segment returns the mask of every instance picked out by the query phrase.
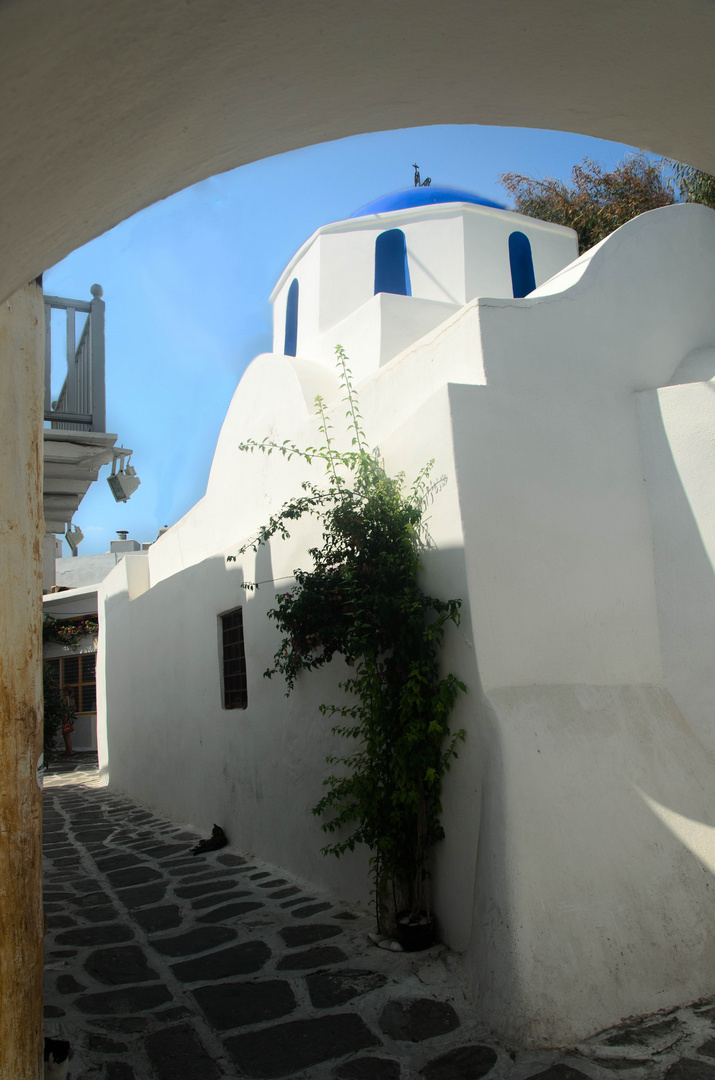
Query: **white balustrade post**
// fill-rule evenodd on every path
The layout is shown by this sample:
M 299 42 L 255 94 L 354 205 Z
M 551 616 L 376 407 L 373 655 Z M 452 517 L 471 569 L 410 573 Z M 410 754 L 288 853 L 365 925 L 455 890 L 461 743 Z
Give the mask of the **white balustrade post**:
M 91 374 L 91 406 L 92 420 L 91 431 L 106 432 L 105 364 L 105 303 L 101 298 L 104 292 L 100 285 L 94 283 L 91 287 L 92 298 L 90 316 Z

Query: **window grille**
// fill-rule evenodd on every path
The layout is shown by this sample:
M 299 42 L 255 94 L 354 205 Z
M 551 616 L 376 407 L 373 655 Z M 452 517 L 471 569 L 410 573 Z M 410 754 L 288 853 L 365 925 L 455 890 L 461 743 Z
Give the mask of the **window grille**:
M 223 659 L 223 692 L 225 709 L 246 709 L 248 704 L 246 662 L 244 641 L 242 608 L 238 608 L 221 616 L 222 649 Z
M 51 659 L 47 662 L 54 668 L 63 697 L 70 698 L 77 714 L 96 713 L 96 653 L 89 653 Z

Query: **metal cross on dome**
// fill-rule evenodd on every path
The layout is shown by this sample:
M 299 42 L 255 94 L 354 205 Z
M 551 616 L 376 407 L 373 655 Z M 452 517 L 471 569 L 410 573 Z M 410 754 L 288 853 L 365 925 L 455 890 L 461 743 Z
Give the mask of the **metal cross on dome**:
M 413 167 L 415 171 L 414 176 L 414 186 L 430 186 L 432 178 L 428 177 L 423 181 L 420 180 L 420 176 L 419 167 L 417 163 L 413 163 Z

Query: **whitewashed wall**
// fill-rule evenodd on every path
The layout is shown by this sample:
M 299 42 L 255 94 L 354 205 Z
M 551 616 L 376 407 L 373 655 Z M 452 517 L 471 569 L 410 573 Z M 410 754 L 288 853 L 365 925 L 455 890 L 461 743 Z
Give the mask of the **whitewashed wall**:
M 300 249 L 282 275 L 272 295 L 274 315 L 274 352 L 281 353 L 284 345 L 287 294 L 294 278 L 299 281 L 298 355 L 324 360 L 331 367 L 334 343 L 352 340 L 355 370 L 364 378 L 408 344 L 402 328 L 411 304 L 414 308 L 415 328 L 411 342 L 437 324 L 435 313 L 430 320 L 426 312 L 439 313 L 439 305 L 444 305 L 442 319 L 477 296 L 511 297 L 513 293 L 508 247 L 510 233 L 521 230 L 530 240 L 537 286 L 578 257 L 577 237 L 573 230 L 506 211 L 472 204 L 441 204 L 355 218 L 321 227 Z M 403 302 L 386 310 L 374 304 L 375 244 L 379 234 L 399 227 L 405 234 L 412 297 L 392 297 Z M 389 339 L 392 319 L 396 327 L 389 342 L 393 350 L 385 352 L 385 337 L 372 341 L 377 311 Z
M 432 456 L 439 484 L 427 517 L 433 545 L 423 557 L 426 588 L 465 599 L 463 623 L 448 636 L 444 662 L 470 686 L 453 719 L 468 730 L 467 745 L 449 777 L 445 800 L 446 841 L 436 853 L 437 908 L 445 940 L 466 953 L 478 1013 L 505 1037 L 530 1045 L 570 1043 L 623 1017 L 715 993 L 710 897 L 715 869 L 714 749 L 708 721 L 715 707 L 709 660 L 715 636 L 711 416 L 708 349 L 715 348 L 715 212 L 679 205 L 634 220 L 527 300 L 475 299 L 393 359 L 361 384 L 361 405 L 370 442 L 381 446 L 389 469 L 412 475 Z M 309 400 L 319 386 L 340 432 L 344 410 L 333 376 L 319 363 L 273 355 L 257 358 L 236 392 L 220 438 L 205 499 L 153 546 L 130 584 L 124 560 L 104 584 L 108 758 L 112 784 L 203 828 L 222 823 L 234 842 L 352 899 L 366 897 L 365 859 L 321 860 L 319 824 L 308 811 L 319 795 L 330 738 L 316 705 L 334 696 L 338 666 L 303 680 L 291 699 L 260 677 L 278 642 L 264 613 L 273 600 L 269 585 L 244 600 L 249 676 L 249 709 L 221 710 L 217 615 L 241 602 L 240 577 L 286 583 L 315 537 L 308 528 L 239 565 L 224 562 L 307 475 L 303 463 L 236 451 L 245 435 L 315 442 Z

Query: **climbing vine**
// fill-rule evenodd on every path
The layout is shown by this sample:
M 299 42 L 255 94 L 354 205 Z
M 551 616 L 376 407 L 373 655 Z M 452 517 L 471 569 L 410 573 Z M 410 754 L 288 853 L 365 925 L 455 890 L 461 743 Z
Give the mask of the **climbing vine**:
M 447 623 L 459 624 L 460 599 L 442 600 L 424 594 L 419 584 L 419 537 L 431 462 L 423 469 L 410 489 L 405 491 L 403 475 L 388 477 L 378 454 L 368 452 L 359 407 L 343 348 L 337 347 L 337 362 L 351 438 L 351 450 L 336 449 L 324 401 L 318 396 L 315 406 L 324 445 L 302 449 L 290 442 L 247 440 L 239 449 L 324 462 L 328 486 L 303 483 L 303 494 L 286 503 L 240 551 L 256 550 L 275 536 L 288 537 L 290 524 L 308 514 L 317 518 L 322 527 L 322 544 L 311 549 L 312 568 L 294 570 L 295 586 L 276 596 L 276 606 L 268 613 L 281 632 L 281 643 L 265 676 L 283 675 L 290 693 L 302 672 L 322 667 L 339 654 L 353 670 L 341 684 L 347 704 L 321 706 L 322 713 L 337 721 L 331 730 L 348 744 L 346 749 L 327 758 L 332 770 L 323 782 L 327 790 L 312 811 L 324 818 L 322 828 L 334 838 L 322 850 L 337 857 L 363 843 L 369 848 L 376 891 L 387 879 L 406 890 L 414 919 L 429 904 L 427 856 L 431 846 L 445 836 L 440 820 L 442 782 L 464 732 L 450 733 L 448 718 L 458 695 L 467 688 L 452 674 L 440 675 L 439 654 Z

